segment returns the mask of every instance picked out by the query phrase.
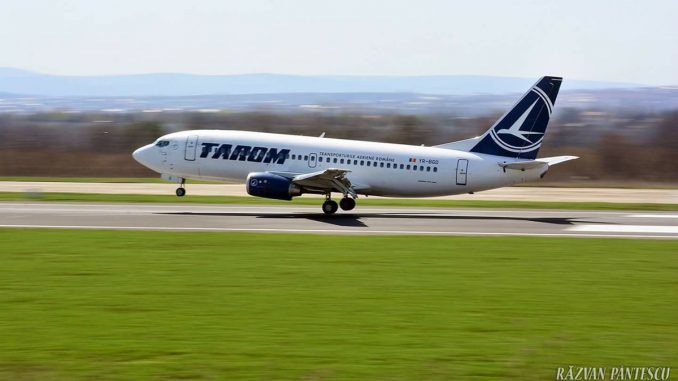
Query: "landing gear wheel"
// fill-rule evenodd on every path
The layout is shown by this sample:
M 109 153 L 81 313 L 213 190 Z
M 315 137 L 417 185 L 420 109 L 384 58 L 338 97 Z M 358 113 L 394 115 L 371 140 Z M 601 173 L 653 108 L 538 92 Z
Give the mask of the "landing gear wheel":
M 344 197 L 344 198 L 340 200 L 339 206 L 340 206 L 342 210 L 349 211 L 353 209 L 356 205 L 356 203 L 354 199 L 349 197 Z
M 338 206 L 336 202 L 332 200 L 326 200 L 322 205 L 322 209 L 325 214 L 329 215 L 333 214 L 338 210 Z
M 177 188 L 175 192 L 178 197 L 183 197 L 186 193 L 185 189 L 181 187 L 179 188 Z

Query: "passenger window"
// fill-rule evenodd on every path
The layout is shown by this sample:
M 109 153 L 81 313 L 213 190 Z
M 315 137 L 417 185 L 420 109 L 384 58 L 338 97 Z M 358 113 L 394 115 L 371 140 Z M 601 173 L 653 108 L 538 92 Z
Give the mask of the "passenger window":
M 330 163 L 330 159 L 328 156 L 326 159 L 327 164 L 328 163 Z
M 361 160 L 360 163 L 361 166 L 365 165 L 364 164 L 364 160 Z
M 391 164 L 389 163 L 387 163 L 387 168 L 390 168 L 391 166 Z
M 434 167 L 433 170 L 435 172 L 437 172 L 437 167 Z
M 431 168 L 432 167 L 426 167 L 426 171 L 429 172 L 430 172 Z
M 341 164 L 344 164 L 344 160 L 343 157 L 340 161 Z
M 337 158 L 334 158 L 333 160 L 333 164 L 334 162 L 336 165 L 337 161 Z
M 400 169 L 404 169 L 404 164 L 400 164 Z
M 296 160 L 296 155 L 294 154 L 292 154 L 292 160 Z
M 410 170 L 411 166 L 408 164 L 406 167 L 407 170 Z
M 304 160 L 307 161 L 308 161 L 308 155 L 304 155 Z
M 420 166 L 420 171 L 423 171 L 424 170 L 424 166 Z
M 417 170 L 417 166 L 415 164 L 413 167 L 414 172 L 415 171 Z

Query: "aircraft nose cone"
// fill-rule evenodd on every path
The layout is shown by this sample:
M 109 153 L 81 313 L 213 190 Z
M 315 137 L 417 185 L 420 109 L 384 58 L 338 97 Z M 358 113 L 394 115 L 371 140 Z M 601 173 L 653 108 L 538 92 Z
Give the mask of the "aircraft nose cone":
M 136 161 L 145 166 L 148 166 L 149 160 L 149 152 L 151 148 L 150 145 L 148 145 L 139 148 L 133 152 L 132 156 Z

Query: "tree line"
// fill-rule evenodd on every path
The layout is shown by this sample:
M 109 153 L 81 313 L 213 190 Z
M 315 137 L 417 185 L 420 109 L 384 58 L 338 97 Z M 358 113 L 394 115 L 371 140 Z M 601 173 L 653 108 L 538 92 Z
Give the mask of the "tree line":
M 157 176 L 132 160 L 131 151 L 151 142 L 166 133 L 188 129 L 234 129 L 316 136 L 325 132 L 327 137 L 388 142 L 419 145 L 433 145 L 476 136 L 486 130 L 498 118 L 498 114 L 468 117 L 454 114 L 419 115 L 364 113 L 277 113 L 263 112 L 172 113 L 144 114 L 67 113 L 52 112 L 32 114 L 0 114 L 0 176 L 29 176 L 116 177 Z M 655 113 L 608 113 L 564 109 L 551 122 L 539 156 L 573 154 L 582 158 L 564 165 L 548 174 L 547 181 L 642 182 L 673 183 L 678 182 L 678 173 L 674 163 L 678 162 L 678 111 Z

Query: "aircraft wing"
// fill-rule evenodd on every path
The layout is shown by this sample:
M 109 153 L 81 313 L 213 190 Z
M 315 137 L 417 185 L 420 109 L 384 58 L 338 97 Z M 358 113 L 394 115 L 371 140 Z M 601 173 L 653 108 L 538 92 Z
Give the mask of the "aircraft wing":
M 350 170 L 331 168 L 326 169 L 326 170 L 303 174 L 283 173 L 275 172 L 275 174 L 283 176 L 292 180 L 292 182 L 305 188 L 321 191 L 330 191 L 345 193 L 350 194 L 353 198 L 357 197 L 356 191 L 356 187 L 346 178 L 346 174 L 350 172 Z

